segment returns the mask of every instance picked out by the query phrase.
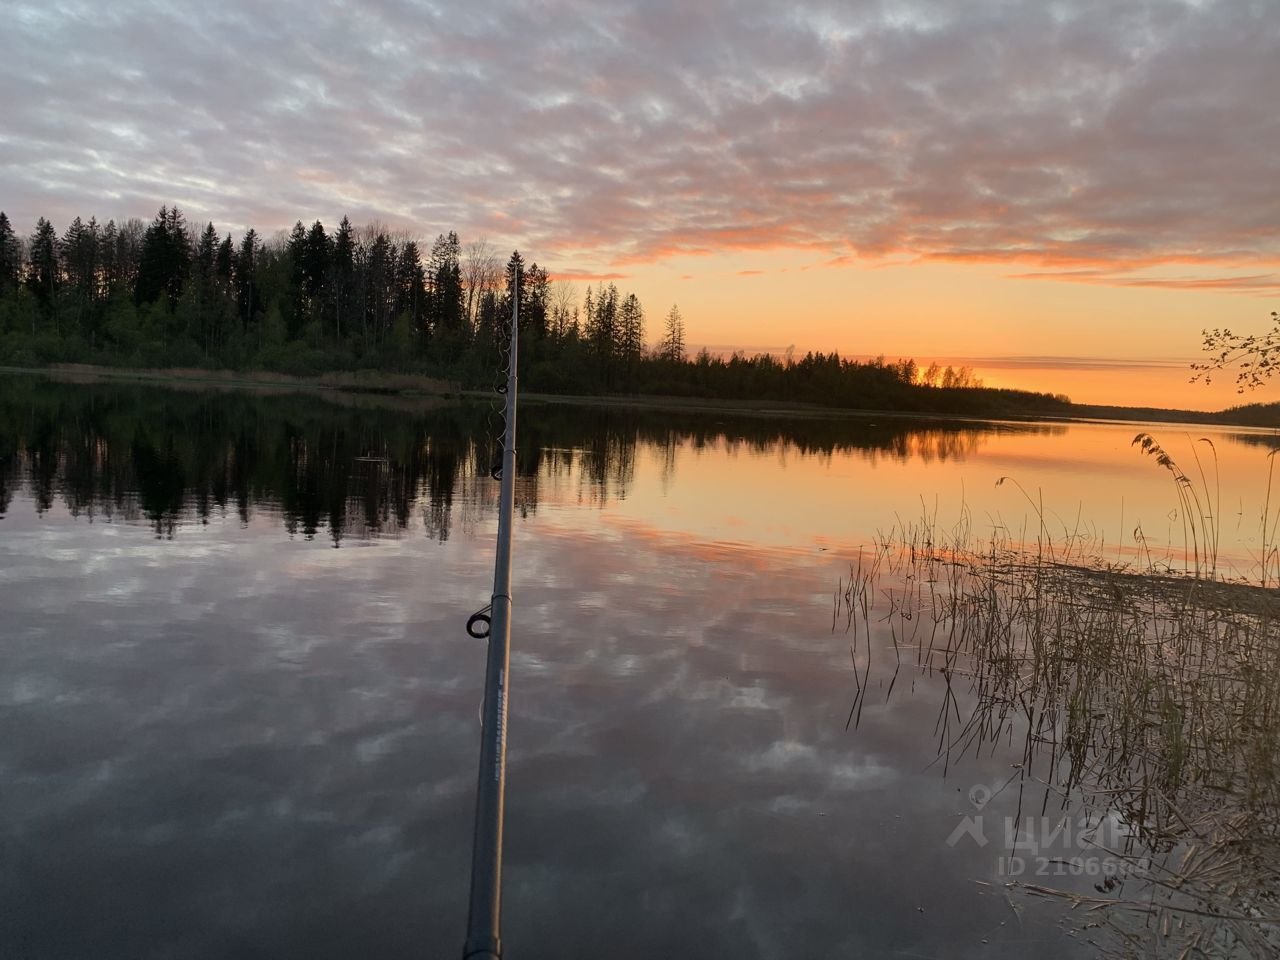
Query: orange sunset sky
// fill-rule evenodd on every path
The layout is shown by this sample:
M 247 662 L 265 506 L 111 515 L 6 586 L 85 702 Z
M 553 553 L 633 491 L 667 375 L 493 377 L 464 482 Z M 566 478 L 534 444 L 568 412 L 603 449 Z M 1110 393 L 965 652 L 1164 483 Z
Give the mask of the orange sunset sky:
M 1204 326 L 1260 333 L 1280 300 L 1280 114 L 1280 21 L 1275 0 L 803 1 L 787 4 L 726 0 L 299 3 L 124 3 L 16 3 L 0 36 L 0 206 L 24 234 L 44 215 L 61 231 L 72 217 L 150 217 L 162 203 L 178 203 L 191 222 L 271 234 L 300 220 L 379 220 L 429 239 L 443 231 L 513 249 L 579 286 L 608 281 L 641 297 L 653 341 L 671 304 L 680 304 L 691 346 L 773 352 L 819 350 L 968 364 L 989 384 L 1065 392 L 1078 401 L 1215 409 L 1241 401 L 1231 384 L 1187 384 Z M 1280 399 L 1279 386 L 1242 399 Z

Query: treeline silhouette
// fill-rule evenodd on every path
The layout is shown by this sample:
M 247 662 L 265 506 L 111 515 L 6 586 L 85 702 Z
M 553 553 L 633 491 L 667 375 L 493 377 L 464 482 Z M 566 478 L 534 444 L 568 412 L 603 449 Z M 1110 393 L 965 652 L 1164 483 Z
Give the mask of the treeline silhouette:
M 512 275 L 520 268 L 521 378 L 527 390 L 567 394 L 650 394 L 810 403 L 847 408 L 1009 415 L 1065 412 L 1067 398 L 1023 391 L 982 389 L 966 369 L 918 368 L 915 362 L 858 361 L 814 352 L 801 357 L 686 355 L 683 319 L 674 305 L 664 317 L 655 348 L 646 348 L 646 313 L 638 298 L 612 284 L 588 287 L 584 295 L 514 252 L 505 262 L 484 240 L 463 244 L 455 232 L 440 234 L 425 251 L 411 235 L 376 223 L 354 227 L 346 216 L 334 230 L 317 220 L 264 240 L 253 228 L 237 239 L 209 224 L 190 226 L 178 208 L 165 206 L 148 223 L 136 218 L 121 222 L 74 219 L 61 233 L 44 217 L 23 237 L 0 211 L 0 364 L 24 367 L 73 362 L 149 368 L 217 368 L 269 370 L 305 376 L 336 370 L 373 369 L 439 376 L 472 388 L 492 383 L 511 306 Z
M 180 526 L 228 516 L 249 524 L 256 510 L 280 518 L 287 533 L 312 538 L 324 532 L 338 546 L 346 537 L 393 536 L 418 525 L 433 539 L 446 540 L 459 525 L 467 530 L 496 507 L 497 485 L 489 476 L 495 428 L 483 404 L 456 404 L 410 410 L 399 404 L 332 405 L 300 391 L 267 396 L 235 391 L 218 393 L 123 385 L 58 383 L 35 377 L 8 376 L 0 390 L 0 517 L 20 493 L 42 513 L 60 502 L 75 517 L 149 523 L 158 536 L 172 537 Z M 536 511 L 543 494 L 560 500 L 600 502 L 628 494 L 640 450 L 649 449 L 667 477 L 676 469 L 678 451 L 726 448 L 820 456 L 854 452 L 870 459 L 955 459 L 973 454 L 983 438 L 1005 430 L 1055 431 L 1058 426 L 929 422 L 911 424 L 725 417 L 713 423 L 704 415 L 614 408 L 527 404 L 521 411 L 517 456 L 517 497 L 525 514 Z

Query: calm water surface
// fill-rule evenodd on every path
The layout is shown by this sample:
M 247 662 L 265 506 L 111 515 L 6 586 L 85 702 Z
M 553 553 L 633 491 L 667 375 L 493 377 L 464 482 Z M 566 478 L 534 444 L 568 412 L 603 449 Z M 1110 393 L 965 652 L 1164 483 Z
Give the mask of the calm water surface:
M 458 956 L 464 929 L 484 647 L 462 628 L 489 595 L 496 521 L 484 407 L 332 406 L 309 396 L 218 395 L 5 378 L 0 391 L 0 956 L 17 958 Z M 932 513 L 943 526 L 968 516 L 979 532 L 1038 525 L 1011 476 L 1062 530 L 1086 532 L 1115 559 L 1134 556 L 1138 529 L 1151 549 L 1177 563 L 1182 546 L 1172 480 L 1129 445 L 1139 426 L 733 419 L 526 405 L 520 422 L 504 933 L 509 957 L 1053 957 L 1089 956 L 1051 904 L 1012 904 L 1001 885 L 1002 842 L 947 841 L 972 812 L 970 789 L 1006 783 L 1018 751 L 936 765 L 939 688 L 934 678 L 910 675 L 892 700 L 867 704 L 857 730 L 845 730 L 854 687 L 847 636 L 831 630 L 834 586 L 878 532 Z M 1223 562 L 1243 572 L 1258 561 L 1267 436 L 1158 426 L 1165 447 L 1192 465 L 1195 437 L 1212 436 L 1219 463 Z M 986 813 L 1013 814 L 1018 798 L 1006 790 Z

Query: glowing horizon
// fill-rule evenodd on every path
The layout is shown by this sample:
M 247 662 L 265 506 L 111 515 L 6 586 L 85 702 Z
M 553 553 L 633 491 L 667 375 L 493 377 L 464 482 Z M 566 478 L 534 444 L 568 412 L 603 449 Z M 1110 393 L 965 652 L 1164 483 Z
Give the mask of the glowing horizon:
M 1244 0 L 1118 0 L 1114 3 L 880 0 L 863 4 L 601 0 L 482 0 L 460 8 L 419 0 L 363 4 L 149 4 L 131 0 L 110 6 L 17 4 L 0 39 L 0 71 L 9 94 L 0 110 L 0 206 L 23 234 L 43 215 L 62 231 L 73 216 L 144 217 L 173 202 L 193 221 L 269 235 L 300 220 L 382 222 L 428 239 L 445 230 L 521 252 L 555 274 L 615 282 L 645 304 L 651 341 L 672 302 L 681 305 L 688 342 L 932 358 L 1089 357 L 1127 362 L 1131 370 L 975 366 L 987 382 L 1066 393 L 1083 402 L 1215 408 L 1258 399 L 1160 374 L 1162 359 L 1195 360 L 1203 327 L 1263 330 L 1280 289 L 1280 117 L 1258 91 L 1280 88 L 1280 18 Z

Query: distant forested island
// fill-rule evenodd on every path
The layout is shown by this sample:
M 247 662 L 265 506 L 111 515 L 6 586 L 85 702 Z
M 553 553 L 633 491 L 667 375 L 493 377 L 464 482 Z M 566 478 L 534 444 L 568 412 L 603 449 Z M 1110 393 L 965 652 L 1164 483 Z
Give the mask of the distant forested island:
M 967 368 L 920 366 L 913 360 L 854 360 L 831 353 L 778 356 L 686 352 L 684 321 L 674 304 L 663 316 L 655 345 L 648 345 L 646 312 L 636 295 L 602 283 L 580 291 L 515 253 L 505 260 L 484 240 L 463 244 L 455 231 L 438 235 L 425 254 L 410 234 L 375 223 L 354 227 L 346 217 L 331 231 L 320 220 L 265 239 L 251 228 L 237 239 L 209 224 L 190 226 L 177 206 L 164 206 L 149 223 L 135 217 L 120 223 L 75 217 L 62 233 L 41 216 L 30 235 L 21 235 L 0 211 L 0 366 L 30 368 L 75 362 L 120 367 L 271 371 L 306 377 L 337 371 L 371 370 L 424 375 L 474 389 L 492 386 L 503 363 L 504 331 L 511 313 L 512 277 L 520 271 L 521 385 L 534 392 L 571 395 L 652 395 L 812 404 L 836 408 L 999 416 L 1071 415 L 1079 411 L 1062 395 L 983 387 Z

